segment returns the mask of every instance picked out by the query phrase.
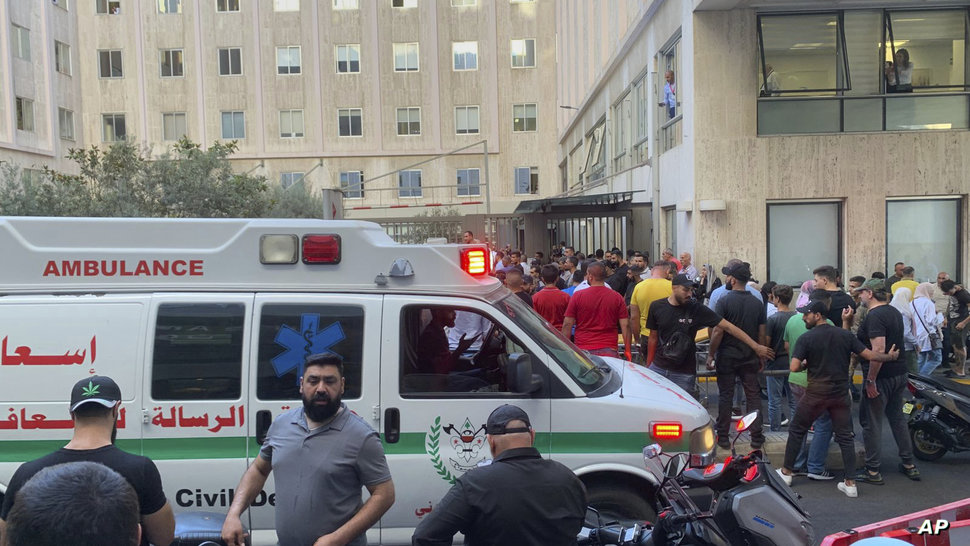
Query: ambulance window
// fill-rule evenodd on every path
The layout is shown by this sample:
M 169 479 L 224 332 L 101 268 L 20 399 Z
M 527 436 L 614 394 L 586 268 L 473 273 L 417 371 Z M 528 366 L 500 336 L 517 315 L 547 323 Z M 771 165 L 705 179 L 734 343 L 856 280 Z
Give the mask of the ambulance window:
M 471 393 L 482 396 L 508 397 L 510 393 L 506 375 L 509 356 L 516 353 L 531 353 L 513 336 L 486 316 L 474 310 L 447 306 L 409 306 L 402 311 L 401 376 L 400 390 L 403 396 L 439 396 L 444 393 L 463 393 L 462 398 Z M 541 362 L 533 354 L 533 362 Z
M 259 400 L 289 400 L 300 399 L 299 382 L 306 357 L 313 354 L 331 352 L 342 357 L 344 365 L 345 391 L 343 399 L 359 399 L 361 395 L 361 377 L 364 330 L 364 311 L 362 307 L 346 305 L 277 304 L 269 304 L 262 308 L 260 320 L 256 392 Z
M 160 304 L 156 321 L 152 376 L 152 398 L 156 400 L 185 400 L 236 399 L 240 397 L 245 306 L 241 304 L 184 304 Z

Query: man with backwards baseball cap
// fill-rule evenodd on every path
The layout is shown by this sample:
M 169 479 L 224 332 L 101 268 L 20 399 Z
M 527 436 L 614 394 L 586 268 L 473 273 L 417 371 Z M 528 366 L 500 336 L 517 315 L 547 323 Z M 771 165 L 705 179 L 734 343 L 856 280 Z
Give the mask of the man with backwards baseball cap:
M 166 499 L 157 467 L 150 459 L 122 451 L 114 445 L 117 421 L 122 397 L 119 386 L 109 377 L 95 375 L 77 382 L 72 389 L 70 411 L 74 424 L 73 438 L 62 449 L 21 465 L 10 480 L 0 512 L 0 531 L 15 501 L 16 492 L 32 477 L 44 468 L 64 463 L 87 461 L 103 464 L 120 474 L 131 484 L 138 496 L 141 515 L 142 538 L 143 544 L 168 545 L 173 541 L 175 523 L 172 509 Z M 69 537 L 65 537 L 65 544 L 70 542 Z
M 506 404 L 495 409 L 488 417 L 486 427 L 487 439 L 494 460 L 489 464 L 472 470 L 460 477 L 446 495 L 420 523 L 412 537 L 412 544 L 417 546 L 450 545 L 455 534 L 460 531 L 465 535 L 465 543 L 471 546 L 525 544 L 574 545 L 586 512 L 587 498 L 584 486 L 571 470 L 560 463 L 543 458 L 533 446 L 534 434 L 527 413 L 517 406 Z

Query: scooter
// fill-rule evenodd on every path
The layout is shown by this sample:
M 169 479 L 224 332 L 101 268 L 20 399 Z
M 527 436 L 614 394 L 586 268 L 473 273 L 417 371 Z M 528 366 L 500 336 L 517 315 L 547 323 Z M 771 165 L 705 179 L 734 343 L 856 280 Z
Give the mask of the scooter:
M 903 404 L 903 413 L 909 415 L 909 428 L 912 440 L 914 455 L 921 460 L 932 461 L 939 459 L 948 451 L 957 452 L 970 450 L 970 386 L 947 380 L 909 374 L 909 388 L 915 400 Z
M 662 451 L 657 443 L 643 449 L 645 465 L 658 481 L 657 505 L 663 508 L 654 524 L 637 524 L 631 527 L 615 524 L 597 524 L 583 528 L 578 539 L 578 545 L 595 545 L 640 546 L 697 545 L 714 546 L 809 545 L 814 543 L 814 532 L 809 515 L 801 506 L 791 488 L 784 483 L 758 450 L 739 457 L 734 450 L 734 442 L 757 418 L 759 412 L 752 412 L 738 422 L 738 433 L 732 443 L 732 455 L 723 463 L 713 465 L 703 470 L 695 469 L 686 470 L 687 458 L 682 454 L 670 456 L 666 464 L 660 462 Z M 698 507 L 697 502 L 706 498 L 710 505 L 706 510 Z M 699 491 L 700 495 L 687 494 L 692 488 Z

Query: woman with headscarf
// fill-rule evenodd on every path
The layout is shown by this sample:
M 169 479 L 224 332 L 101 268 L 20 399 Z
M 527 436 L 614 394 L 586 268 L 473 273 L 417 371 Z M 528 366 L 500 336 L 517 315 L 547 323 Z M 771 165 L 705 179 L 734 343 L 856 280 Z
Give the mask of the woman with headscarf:
M 935 287 L 933 283 L 925 282 L 917 286 L 914 299 L 911 303 L 914 319 L 913 321 L 916 341 L 915 345 L 918 352 L 917 365 L 919 375 L 929 376 L 942 362 L 942 338 L 939 329 L 943 322 L 943 315 L 937 312 L 934 303 Z M 932 333 L 935 338 L 935 342 L 929 338 Z
M 803 283 L 800 288 L 798 298 L 796 302 L 795 308 L 802 307 L 807 304 L 810 298 L 810 294 L 814 289 L 814 280 L 808 280 Z
M 895 308 L 902 314 L 904 335 L 904 349 L 902 356 L 906 363 L 909 373 L 917 374 L 918 371 L 917 362 L 917 353 L 913 311 L 910 302 L 912 298 L 912 291 L 906 287 L 898 287 L 893 296 L 890 305 Z

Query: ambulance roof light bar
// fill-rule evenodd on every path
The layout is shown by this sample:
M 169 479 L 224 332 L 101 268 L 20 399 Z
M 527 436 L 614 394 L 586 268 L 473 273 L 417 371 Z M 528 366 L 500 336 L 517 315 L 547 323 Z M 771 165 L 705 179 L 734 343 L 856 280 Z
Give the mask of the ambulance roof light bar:
M 302 241 L 302 256 L 304 264 L 339 264 L 341 260 L 341 239 L 339 235 L 335 234 L 318 234 L 314 235 L 304 235 Z
M 475 277 L 488 275 L 490 271 L 490 266 L 489 253 L 487 248 L 479 246 L 461 248 L 460 254 L 460 263 L 461 269 L 470 275 Z
M 298 237 L 293 234 L 269 234 L 260 236 L 259 255 L 260 263 L 265 264 L 294 264 L 298 262 L 299 252 Z

